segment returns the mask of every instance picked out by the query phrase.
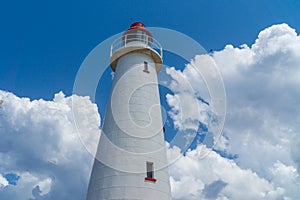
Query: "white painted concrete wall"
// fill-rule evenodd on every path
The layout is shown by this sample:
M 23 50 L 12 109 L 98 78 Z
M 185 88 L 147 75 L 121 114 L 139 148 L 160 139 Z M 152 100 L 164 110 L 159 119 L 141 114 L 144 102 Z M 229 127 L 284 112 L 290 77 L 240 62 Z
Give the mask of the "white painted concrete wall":
M 133 200 L 141 199 L 148 200 L 171 200 L 171 194 L 164 137 L 162 130 L 162 120 L 156 70 L 152 58 L 146 54 L 131 52 L 119 59 L 117 65 L 110 97 L 103 126 L 103 131 L 100 140 L 97 155 L 97 159 L 94 164 L 88 189 L 87 200 L 102 200 L 107 199 L 122 200 L 120 199 Z M 146 174 L 146 161 L 154 162 L 154 178 L 158 181 L 154 182 L 145 180 Z M 148 69 L 150 73 L 143 72 L 144 68 L 144 61 L 148 62 Z

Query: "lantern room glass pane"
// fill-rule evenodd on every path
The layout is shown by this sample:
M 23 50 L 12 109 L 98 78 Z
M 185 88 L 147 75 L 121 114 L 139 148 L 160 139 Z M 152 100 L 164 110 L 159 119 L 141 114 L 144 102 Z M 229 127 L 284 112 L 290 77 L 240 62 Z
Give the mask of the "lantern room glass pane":
M 149 37 L 145 31 L 139 30 L 133 30 L 129 32 L 126 35 L 126 44 L 128 43 L 137 41 L 142 42 L 148 45 L 149 45 L 149 41 L 148 37 Z

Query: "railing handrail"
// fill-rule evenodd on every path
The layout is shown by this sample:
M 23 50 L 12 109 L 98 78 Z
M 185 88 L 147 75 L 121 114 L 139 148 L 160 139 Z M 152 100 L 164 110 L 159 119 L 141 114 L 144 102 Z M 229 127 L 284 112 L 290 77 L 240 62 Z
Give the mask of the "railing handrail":
M 163 50 L 161 44 L 154 38 L 146 34 L 140 33 L 129 33 L 124 35 L 123 35 L 115 40 L 112 44 L 110 50 L 110 57 L 119 49 L 127 47 L 130 42 L 138 41 L 142 41 L 141 45 L 140 46 L 150 48 L 157 52 L 160 56 L 162 59 L 163 54 Z M 134 37 L 129 37 L 128 39 L 128 36 L 136 36 Z M 134 44 L 139 46 L 138 43 L 136 44 Z M 143 36 L 144 38 L 140 37 Z

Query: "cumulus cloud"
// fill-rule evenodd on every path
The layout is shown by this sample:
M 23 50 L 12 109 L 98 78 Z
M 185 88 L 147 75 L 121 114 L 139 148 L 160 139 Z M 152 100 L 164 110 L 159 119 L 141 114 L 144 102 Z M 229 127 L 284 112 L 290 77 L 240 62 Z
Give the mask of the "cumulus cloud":
M 228 45 L 222 50 L 205 56 L 210 56 L 216 63 L 220 70 L 224 80 L 227 96 L 227 116 L 223 136 L 214 150 L 207 158 L 197 161 L 196 153 L 198 148 L 190 152 L 171 168 L 174 199 L 190 199 L 209 198 L 211 189 L 218 193 L 217 199 L 298 199 L 300 195 L 299 190 L 300 182 L 299 178 L 300 154 L 300 108 L 298 104 L 300 97 L 300 47 L 300 38 L 294 29 L 285 24 L 271 26 L 260 32 L 254 44 L 250 46 L 244 44 L 239 47 Z M 193 65 L 201 64 L 204 55 L 194 57 Z M 189 67 L 188 64 L 182 72 L 178 71 L 179 75 L 184 76 L 185 70 Z M 179 102 L 167 101 L 172 106 Z M 191 170 L 182 170 L 182 165 L 186 165 L 185 169 Z M 236 155 L 234 159 L 228 155 Z M 179 78 L 173 76 L 175 80 Z M 187 101 L 181 103 L 191 103 Z
M 93 159 L 86 149 L 95 149 L 95 145 L 99 136 L 99 131 L 100 119 L 96 105 L 91 103 L 89 97 L 81 97 L 74 95 L 70 97 L 66 97 L 62 92 L 56 94 L 52 101 L 46 101 L 41 99 L 32 101 L 28 98 L 20 98 L 9 92 L 0 91 L 0 99 L 4 100 L 1 108 L 0 119 L 1 126 L 0 131 L 0 174 L 11 174 L 11 177 L 7 179 L 0 175 L 0 182 L 1 186 L 0 193 L 1 199 L 84 199 L 87 187 L 87 184 Z M 84 146 L 82 141 L 88 140 L 86 139 L 93 136 L 95 143 Z M 12 175 L 16 175 L 15 184 L 13 184 Z
M 194 68 L 188 65 L 183 72 L 177 70 L 173 67 L 169 68 L 166 68 L 166 73 L 173 79 L 170 83 L 170 88 L 175 95 L 167 94 L 166 98 L 168 103 L 171 108 L 169 112 L 170 117 L 172 117 L 175 126 L 181 130 L 191 129 L 196 130 L 198 129 L 198 121 L 204 124 L 207 126 L 209 122 L 209 107 L 208 103 L 202 97 L 199 91 L 198 87 L 192 86 L 193 81 L 187 80 L 190 77 L 185 73 L 192 74 L 198 74 Z M 200 82 L 195 78 L 199 84 Z M 190 72 L 193 71 L 193 73 Z
M 242 169 L 232 160 L 222 157 L 215 152 L 211 152 L 203 159 L 199 156 L 205 151 L 212 151 L 205 146 L 199 145 L 195 150 L 189 151 L 175 163 L 170 167 L 172 192 L 174 199 L 186 200 L 211 199 L 243 199 L 247 200 L 258 199 L 277 199 L 285 192 L 283 188 L 274 186 L 273 184 L 263 178 L 260 177 L 254 172 L 249 169 Z M 175 146 L 173 149 L 168 150 L 178 152 Z
M 0 188 L 7 186 L 9 184 L 6 178 L 4 177 L 0 174 Z
M 300 85 L 300 38 L 296 31 L 286 24 L 281 24 L 272 26 L 260 32 L 258 37 L 254 44 L 249 48 L 244 46 L 240 48 L 234 48 L 234 52 L 240 52 L 241 55 L 233 53 L 229 56 L 224 57 L 223 51 L 227 55 L 228 48 L 214 54 L 214 58 L 221 70 L 227 87 L 228 101 L 228 125 L 225 130 L 226 134 L 229 138 L 228 150 L 239 154 L 237 161 L 241 167 L 249 167 L 260 175 L 275 181 L 270 169 L 279 161 L 288 166 L 299 169 L 299 161 L 293 152 L 299 152 L 298 144 L 300 137 L 299 133 L 300 131 L 300 108 L 297 103 L 300 98 L 300 90 L 298 89 Z M 243 58 L 245 53 L 249 62 L 242 62 L 233 66 L 225 64 L 225 60 L 233 60 L 237 57 Z M 235 75 L 225 72 L 230 71 L 235 68 L 237 70 Z M 228 49 L 232 52 L 232 47 Z M 299 174 L 299 171 L 293 175 Z
M 184 152 L 189 148 L 192 143 L 209 134 L 207 131 L 207 127 L 211 125 L 212 121 L 215 119 L 215 115 L 212 111 L 208 101 L 205 99 L 208 99 L 207 92 L 204 82 L 199 78 L 200 75 L 191 64 L 188 64 L 183 71 L 177 70 L 173 67 L 169 68 L 166 68 L 166 73 L 170 76 L 171 80 L 168 87 L 172 90 L 173 94 L 167 94 L 166 97 L 167 102 L 170 107 L 170 110 L 168 110 L 168 115 L 172 118 L 174 126 L 177 130 L 176 131 L 176 138 L 171 142 L 171 146 L 175 145 L 181 148 L 182 152 Z M 199 86 L 199 84 L 205 87 Z

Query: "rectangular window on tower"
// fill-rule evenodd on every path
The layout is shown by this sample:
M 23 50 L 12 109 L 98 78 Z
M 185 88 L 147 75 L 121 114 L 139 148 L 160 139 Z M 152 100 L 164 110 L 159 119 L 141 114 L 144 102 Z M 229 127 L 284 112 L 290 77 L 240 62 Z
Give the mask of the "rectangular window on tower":
M 153 162 L 146 162 L 146 171 L 147 169 L 145 180 L 149 181 L 156 182 L 156 179 L 154 177 L 154 169 Z
M 148 68 L 148 62 L 144 61 L 144 68 L 143 72 L 150 73 L 149 69 Z
M 149 178 L 153 178 L 154 177 L 153 168 L 153 163 L 151 162 L 147 162 L 146 166 L 147 164 L 147 177 Z

